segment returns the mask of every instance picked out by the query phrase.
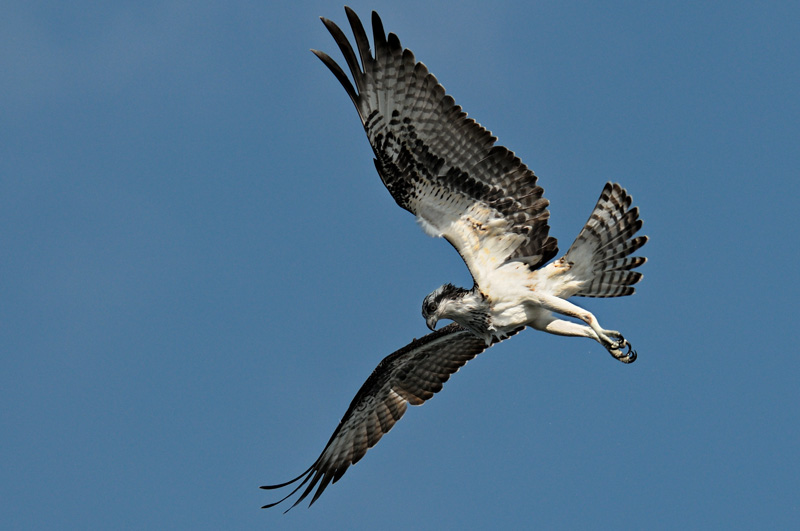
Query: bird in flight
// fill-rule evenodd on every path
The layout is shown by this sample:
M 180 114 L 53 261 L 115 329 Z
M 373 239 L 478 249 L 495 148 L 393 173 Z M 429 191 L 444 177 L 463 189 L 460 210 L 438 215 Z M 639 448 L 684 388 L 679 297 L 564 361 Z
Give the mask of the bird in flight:
M 549 204 L 533 172 L 507 148 L 494 144 L 497 139 L 460 109 L 423 63 L 417 62 L 411 50 L 403 49 L 395 33 L 386 35 L 379 15 L 372 13 L 374 56 L 365 29 L 353 9 L 344 7 L 355 38 L 357 54 L 340 28 L 332 21 L 322 18 L 344 57 L 355 87 L 340 66 L 324 52 L 312 50 L 342 84 L 355 106 L 374 152 L 377 172 L 399 206 L 413 213 L 426 234 L 445 238 L 458 251 L 475 281 L 471 289 L 445 284 L 426 296 L 421 311 L 431 331 L 441 319 L 450 319 L 484 339 L 487 345 L 525 326 L 558 335 L 594 338 L 618 360 L 630 364 L 637 354 L 619 331 L 602 328 L 594 314 L 566 300 L 572 296 L 615 297 L 633 294 L 642 274 L 633 270 L 646 262 L 646 258 L 630 256 L 647 242 L 647 236 L 634 236 L 643 224 L 629 194 L 618 183 L 606 183 L 591 216 L 565 255 L 548 264 L 558 253 L 557 240 L 548 235 Z
M 445 238 L 460 253 L 475 282 L 470 290 L 445 284 L 424 298 L 422 313 L 431 331 L 442 318 L 455 322 L 414 341 L 382 360 L 359 390 L 318 459 L 304 472 L 288 482 L 261 487 L 270 490 L 297 485 L 282 499 L 263 508 L 274 507 L 305 487 L 291 509 L 315 490 L 309 505 L 315 502 L 329 484 L 334 483 L 390 430 L 405 412 L 408 404 L 420 405 L 437 393 L 449 376 L 488 347 L 530 326 L 554 334 L 595 339 L 617 359 L 630 364 L 637 354 L 619 332 L 602 328 L 593 314 L 565 300 L 572 296 L 611 297 L 631 295 L 642 274 L 632 270 L 645 263 L 646 258 L 630 256 L 647 242 L 647 236 L 634 236 L 643 224 L 629 194 L 617 183 L 607 183 L 585 226 L 564 256 L 548 264 L 558 253 L 557 240 L 548 235 L 549 204 L 535 176 L 511 151 L 495 144 L 496 138 L 465 114 L 422 63 L 416 61 L 411 51 L 403 49 L 395 33 L 386 35 L 379 15 L 372 13 L 374 56 L 363 26 L 355 12 L 344 7 L 355 37 L 358 56 L 341 29 L 329 19 L 321 18 L 343 54 L 355 87 L 340 66 L 324 52 L 313 50 L 344 87 L 356 107 L 374 153 L 376 170 L 398 205 L 414 214 L 427 234 Z
M 484 340 L 454 322 L 413 342 L 383 359 L 358 391 L 318 459 L 304 472 L 292 480 L 279 484 L 262 486 L 261 489 L 277 489 L 301 482 L 283 498 L 261 508 L 270 508 L 283 502 L 305 486 L 303 492 L 287 511 L 299 504 L 318 486 L 308 506 L 316 501 L 328 485 L 340 479 L 350 465 L 357 463 L 394 425 L 404 415 L 408 404 L 421 405 L 439 391 L 450 376 L 469 361 L 488 348 Z

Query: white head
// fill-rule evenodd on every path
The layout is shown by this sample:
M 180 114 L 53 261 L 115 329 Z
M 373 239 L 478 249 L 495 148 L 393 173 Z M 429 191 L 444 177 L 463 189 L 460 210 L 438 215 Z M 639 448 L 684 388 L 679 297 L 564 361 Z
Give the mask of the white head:
M 469 291 L 463 288 L 456 287 L 449 283 L 443 285 L 425 297 L 422 307 L 422 314 L 429 329 L 434 330 L 439 319 L 445 318 L 450 319 L 454 319 L 459 313 L 457 310 L 460 302 Z

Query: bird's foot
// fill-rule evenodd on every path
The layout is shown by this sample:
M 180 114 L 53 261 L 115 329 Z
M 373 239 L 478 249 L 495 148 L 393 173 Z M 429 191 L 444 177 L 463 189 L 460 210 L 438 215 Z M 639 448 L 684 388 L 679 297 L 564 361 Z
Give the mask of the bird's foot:
M 626 364 L 635 362 L 637 356 L 637 352 L 632 347 L 630 343 L 626 340 L 617 332 L 611 331 L 610 336 L 619 338 L 617 342 L 616 340 L 606 347 L 610 354 L 616 359 Z M 623 352 L 623 349 L 627 347 L 627 351 Z

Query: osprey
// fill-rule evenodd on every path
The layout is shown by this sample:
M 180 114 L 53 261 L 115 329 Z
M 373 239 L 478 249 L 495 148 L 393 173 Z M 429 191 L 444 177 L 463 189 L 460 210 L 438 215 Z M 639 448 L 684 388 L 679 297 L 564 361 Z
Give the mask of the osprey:
M 281 500 L 261 507 L 266 508 L 275 506 L 290 497 L 308 483 L 304 491 L 287 511 L 300 503 L 319 484 L 309 506 L 316 501 L 328 485 L 340 479 L 350 465 L 357 463 L 394 425 L 404 415 L 408 404 L 421 405 L 439 391 L 452 374 L 487 348 L 483 339 L 453 323 L 406 346 L 383 359 L 358 391 L 318 459 L 305 471 L 297 477 L 285 483 L 262 486 L 261 489 L 277 489 L 303 481 Z
M 375 155 L 374 163 L 381 179 L 399 206 L 412 213 L 427 234 L 445 238 L 460 253 L 474 280 L 471 290 L 445 284 L 424 298 L 422 314 L 432 331 L 440 319 L 451 319 L 489 344 L 527 326 L 554 334 L 595 339 L 617 359 L 628 364 L 636 359 L 636 353 L 620 332 L 602 328 L 594 314 L 565 300 L 573 296 L 612 297 L 631 295 L 642 274 L 632 270 L 645 263 L 647 258 L 630 256 L 647 242 L 647 236 L 633 237 L 643 224 L 629 194 L 618 184 L 607 182 L 589 219 L 565 255 L 547 265 L 558 254 L 557 240 L 549 235 L 547 201 L 534 173 L 509 150 L 495 143 L 496 137 L 467 116 L 409 49 L 403 49 L 396 34 L 385 34 L 380 17 L 372 12 L 374 57 L 362 23 L 350 8 L 344 8 L 354 34 L 358 56 L 340 28 L 330 20 L 321 18 L 343 55 L 356 87 L 337 63 L 322 51 L 312 50 L 334 74 L 353 101 Z

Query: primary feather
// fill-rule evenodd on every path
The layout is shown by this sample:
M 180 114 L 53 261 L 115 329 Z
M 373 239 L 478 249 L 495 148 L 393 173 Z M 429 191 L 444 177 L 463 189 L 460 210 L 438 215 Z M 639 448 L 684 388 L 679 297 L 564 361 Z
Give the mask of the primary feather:
M 413 213 L 427 234 L 445 237 L 463 257 L 478 285 L 500 265 L 511 260 L 523 261 L 533 269 L 557 255 L 557 241 L 548 235 L 548 203 L 534 173 L 506 148 L 495 144 L 496 138 L 466 114 L 422 63 L 416 61 L 412 52 L 401 47 L 399 39 L 392 32 L 386 37 L 379 17 L 374 11 L 372 17 L 375 52 L 373 57 L 364 28 L 354 12 L 345 7 L 354 34 L 358 57 L 339 26 L 327 19 L 322 19 L 341 50 L 355 83 L 353 87 L 343 70 L 324 52 L 312 50 L 338 78 L 354 103 L 375 155 L 375 165 L 383 182 L 399 206 Z
M 395 424 L 405 414 L 408 404 L 421 405 L 439 392 L 450 376 L 488 347 L 483 340 L 454 323 L 414 341 L 383 359 L 358 391 L 318 459 L 304 472 L 292 480 L 279 484 L 262 486 L 263 489 L 279 489 L 300 482 L 283 498 L 262 508 L 268 508 L 277 505 L 305 487 L 301 494 L 289 509 L 300 503 L 316 489 L 309 505 L 315 502 L 330 483 L 338 481 L 350 466 L 358 462 Z
M 630 364 L 637 356 L 619 332 L 602 329 L 592 314 L 564 300 L 572 296 L 613 297 L 632 294 L 642 274 L 633 270 L 647 259 L 630 255 L 647 242 L 647 236 L 634 237 L 643 224 L 629 194 L 617 183 L 607 183 L 585 226 L 563 258 L 547 264 L 558 252 L 556 240 L 548 235 L 548 204 L 533 172 L 506 148 L 495 144 L 496 138 L 464 113 L 429 71 L 391 33 L 386 36 L 379 15 L 372 13 L 374 56 L 363 26 L 353 10 L 345 8 L 356 41 L 355 51 L 337 24 L 322 18 L 343 55 L 353 80 L 326 53 L 312 50 L 334 74 L 353 101 L 374 152 L 377 171 L 397 204 L 414 214 L 422 227 L 429 235 L 444 237 L 458 250 L 474 278 L 472 290 L 445 284 L 424 298 L 422 312 L 431 330 L 442 317 L 457 322 L 413 342 L 382 360 L 357 393 L 318 459 L 304 472 L 288 482 L 261 487 L 272 490 L 297 485 L 283 499 L 263 507 L 275 506 L 303 489 L 290 509 L 311 495 L 312 505 L 330 483 L 334 483 L 393 427 L 410 405 L 420 405 L 437 393 L 453 373 L 492 344 L 529 326 L 559 335 L 585 337 L 599 341 L 615 358 Z M 586 324 L 556 318 L 553 314 L 574 318 Z
M 414 214 L 427 234 L 443 237 L 455 247 L 467 265 L 475 283 L 470 291 L 446 284 L 428 295 L 423 302 L 423 315 L 432 330 L 440 318 L 452 319 L 490 343 L 525 325 L 559 335 L 586 337 L 597 340 L 616 358 L 629 363 L 637 356 L 619 332 L 603 329 L 592 314 L 566 301 L 571 295 L 609 297 L 633 294 L 632 284 L 641 279 L 641 273 L 631 271 L 645 262 L 645 258 L 628 256 L 646 242 L 648 237 L 633 238 L 641 226 L 637 208 L 630 208 L 631 198 L 620 185 L 608 183 L 585 227 L 564 257 L 545 266 L 558 252 L 556 239 L 548 235 L 549 204 L 533 172 L 506 148 L 495 144 L 496 138 L 464 113 L 423 64 L 391 33 L 386 35 L 379 15 L 372 13 L 374 54 L 364 28 L 353 10 L 345 8 L 357 44 L 355 50 L 339 27 L 329 19 L 322 19 L 342 53 L 355 86 L 341 67 L 324 52 L 312 50 L 341 82 L 354 104 L 375 155 L 375 165 L 382 180 L 398 205 Z M 583 321 L 585 325 L 555 318 L 553 313 Z

